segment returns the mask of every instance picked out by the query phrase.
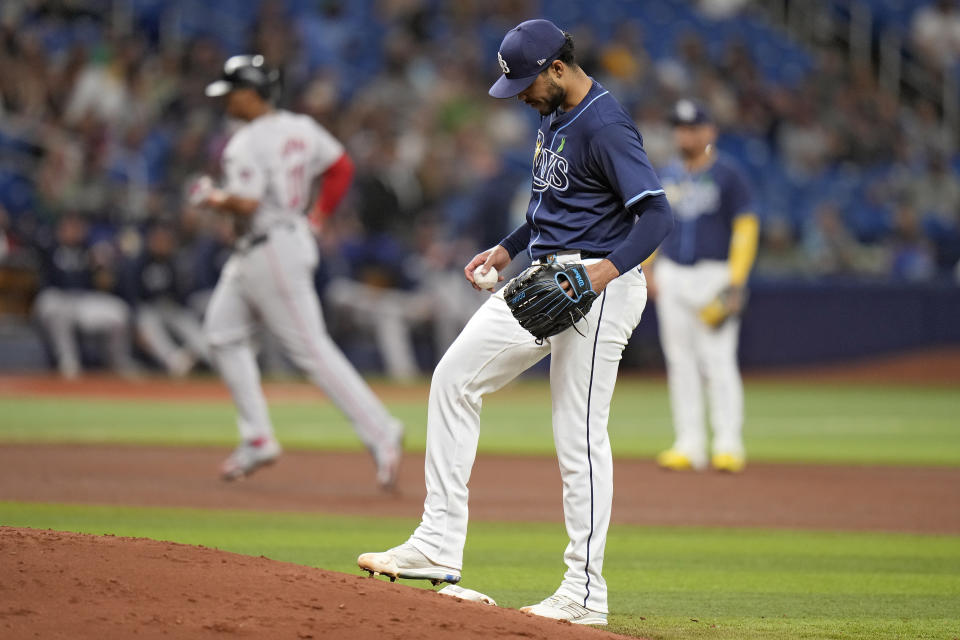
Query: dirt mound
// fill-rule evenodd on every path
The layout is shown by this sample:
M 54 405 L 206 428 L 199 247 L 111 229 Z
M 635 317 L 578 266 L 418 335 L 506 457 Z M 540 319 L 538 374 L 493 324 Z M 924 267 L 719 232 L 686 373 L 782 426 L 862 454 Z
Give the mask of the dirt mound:
M 347 638 L 351 640 L 399 638 L 493 638 L 511 636 L 560 640 L 622 638 L 609 633 L 452 598 L 397 584 L 205 548 L 139 538 L 103 537 L 62 532 L 0 527 L 0 636 L 7 638 L 103 638 L 107 637 L 180 638 Z

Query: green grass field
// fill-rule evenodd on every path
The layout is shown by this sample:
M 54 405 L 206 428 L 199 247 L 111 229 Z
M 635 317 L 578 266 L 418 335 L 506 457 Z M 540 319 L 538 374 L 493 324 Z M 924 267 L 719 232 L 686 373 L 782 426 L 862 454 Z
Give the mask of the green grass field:
M 610 532 L 605 573 L 610 585 L 613 631 L 657 639 L 916 638 L 960 639 L 960 536 L 637 527 L 617 525 Z M 747 442 L 752 460 L 867 464 L 960 465 L 960 395 L 954 389 L 770 383 L 748 384 Z M 409 520 L 314 515 L 33 504 L 0 502 L 0 524 L 149 537 L 196 544 L 354 573 L 357 553 L 392 546 L 415 526 L 414 513 Z M 112 401 L 71 398 L 0 397 L 0 447 L 3 442 L 120 442 L 140 444 L 227 445 L 234 443 L 233 412 L 228 402 Z M 560 582 L 565 535 L 561 524 L 472 522 L 466 553 L 464 585 L 490 594 L 502 605 L 516 607 L 539 600 Z M 524 381 L 485 401 L 481 450 L 552 455 L 547 388 L 542 382 Z M 669 408 L 663 383 L 628 379 L 619 385 L 609 425 L 616 456 L 649 456 L 670 443 Z M 358 449 L 359 444 L 343 417 L 324 401 L 273 401 L 273 417 L 282 441 L 289 448 Z M 422 393 L 389 405 L 408 424 L 408 448 L 423 449 L 425 410 Z
M 746 435 L 750 458 L 755 461 L 920 465 L 960 465 L 960 393 L 950 388 L 890 387 L 755 383 L 748 385 Z M 236 439 L 232 406 L 222 401 L 110 401 L 76 398 L 46 399 L 0 396 L 0 441 L 110 442 L 186 445 L 231 445 Z M 480 451 L 552 455 L 553 450 L 549 411 L 549 392 L 545 383 L 524 381 L 484 400 Z M 623 457 L 650 456 L 670 444 L 672 437 L 668 400 L 663 382 L 625 379 L 617 387 L 609 427 L 615 455 Z M 330 403 L 321 400 L 272 402 L 271 411 L 279 436 L 288 448 L 359 449 L 360 445 L 344 417 Z M 390 407 L 407 425 L 407 447 L 412 450 L 424 449 L 426 411 L 424 393 L 412 393 L 409 401 L 391 402 Z

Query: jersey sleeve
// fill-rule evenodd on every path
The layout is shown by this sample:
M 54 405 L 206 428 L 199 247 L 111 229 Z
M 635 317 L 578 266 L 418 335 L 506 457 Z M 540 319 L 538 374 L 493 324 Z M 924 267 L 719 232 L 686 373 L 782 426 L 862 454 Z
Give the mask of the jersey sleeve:
M 591 149 L 592 157 L 598 169 L 609 183 L 614 193 L 620 196 L 626 209 L 646 197 L 665 193 L 644 149 L 639 132 L 625 123 L 615 122 L 602 127 L 591 137 Z
M 728 177 L 728 182 L 725 196 L 728 200 L 726 208 L 730 215 L 731 219 L 745 213 L 756 213 L 754 210 L 754 204 L 751 190 L 746 178 L 740 170 L 734 167 L 732 167 Z
M 228 194 L 243 198 L 258 200 L 262 199 L 266 186 L 266 174 L 257 156 L 249 146 L 247 138 L 234 136 L 227 145 L 223 154 L 222 165 L 224 177 L 224 189 Z
M 314 169 L 315 175 L 323 174 L 329 168 L 344 154 L 345 150 L 341 142 L 334 137 L 329 131 L 318 123 L 312 120 L 312 126 L 315 144 L 314 159 Z

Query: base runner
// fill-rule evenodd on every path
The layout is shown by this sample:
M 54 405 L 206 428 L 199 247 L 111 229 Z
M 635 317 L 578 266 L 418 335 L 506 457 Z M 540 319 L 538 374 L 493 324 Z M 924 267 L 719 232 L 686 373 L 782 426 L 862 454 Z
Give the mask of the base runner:
M 226 112 L 245 123 L 231 138 L 223 154 L 224 186 L 216 189 L 208 178 L 198 181 L 191 200 L 234 217 L 239 230 L 235 251 L 226 263 L 209 304 L 204 326 L 218 371 L 228 385 L 239 414 L 238 425 L 242 442 L 222 466 L 222 477 L 228 481 L 248 475 L 261 466 L 274 462 L 280 453 L 267 410 L 251 338 L 258 322 L 263 322 L 278 339 L 289 357 L 349 418 L 362 441 L 372 453 L 377 469 L 377 481 L 385 488 L 393 488 L 401 455 L 402 424 L 390 415 L 326 332 L 313 279 L 319 256 L 313 230 L 332 212 L 348 188 L 354 168 L 341 143 L 310 117 L 274 108 L 271 103 L 277 75 L 264 66 L 263 56 L 234 56 L 225 63 L 223 77 L 207 86 L 207 96 L 226 96 Z M 308 219 L 305 215 L 315 176 L 321 176 L 320 195 Z

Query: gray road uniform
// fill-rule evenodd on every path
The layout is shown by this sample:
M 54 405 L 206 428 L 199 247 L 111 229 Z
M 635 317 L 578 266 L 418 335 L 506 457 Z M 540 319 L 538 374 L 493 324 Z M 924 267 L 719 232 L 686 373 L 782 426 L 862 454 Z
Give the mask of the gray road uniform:
M 276 109 L 242 126 L 230 140 L 223 154 L 224 189 L 229 195 L 258 200 L 259 206 L 224 268 L 210 302 L 204 326 L 218 369 L 230 389 L 239 414 L 238 425 L 243 442 L 275 441 L 251 341 L 256 325 L 261 322 L 278 338 L 289 358 L 343 410 L 377 462 L 379 474 L 387 474 L 391 465 L 395 467 L 402 430 L 327 333 L 314 284 L 314 272 L 318 263 L 318 247 L 304 215 L 311 192 L 311 182 L 345 153 L 341 144 L 326 130 L 309 117 Z

